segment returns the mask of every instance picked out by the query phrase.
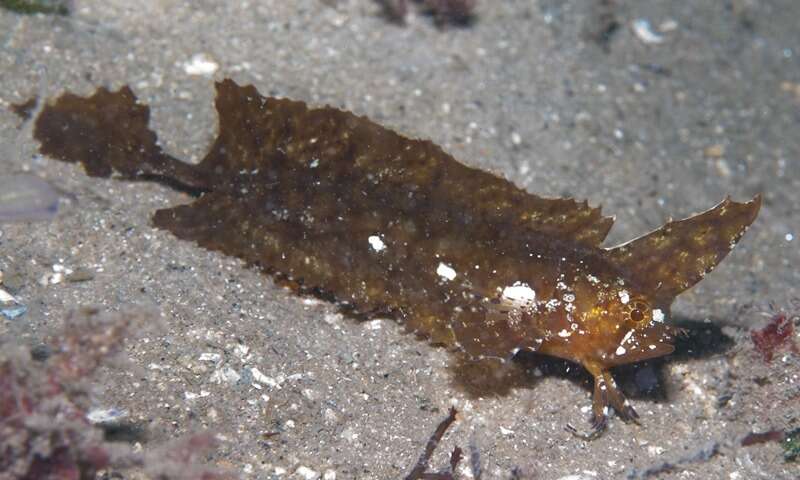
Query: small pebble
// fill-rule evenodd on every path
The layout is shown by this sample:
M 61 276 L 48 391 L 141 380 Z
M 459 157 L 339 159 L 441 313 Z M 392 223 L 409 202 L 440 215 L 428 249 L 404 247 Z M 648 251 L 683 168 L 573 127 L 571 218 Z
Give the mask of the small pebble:
M 86 268 L 78 267 L 73 272 L 66 275 L 65 279 L 67 282 L 76 283 L 88 281 L 94 279 L 94 272 Z
M 704 149 L 704 155 L 709 158 L 720 158 L 725 155 L 726 150 L 724 145 L 720 144 L 715 144 L 708 147 Z

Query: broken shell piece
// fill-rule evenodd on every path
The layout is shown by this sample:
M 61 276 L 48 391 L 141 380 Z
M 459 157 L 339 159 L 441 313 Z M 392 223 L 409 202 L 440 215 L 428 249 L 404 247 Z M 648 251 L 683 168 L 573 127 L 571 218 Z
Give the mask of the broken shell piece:
M 632 22 L 631 27 L 637 38 L 646 44 L 659 44 L 663 43 L 665 39 L 664 36 L 654 32 L 649 21 L 645 19 L 637 19 Z
M 96 425 L 107 425 L 120 423 L 120 421 L 128 416 L 128 410 L 118 409 L 111 407 L 113 408 L 101 408 L 93 409 L 87 413 L 86 417 L 89 422 Z
M 12 295 L 0 287 L 0 314 L 9 320 L 13 320 L 21 316 L 27 312 L 27 306 L 22 304 Z

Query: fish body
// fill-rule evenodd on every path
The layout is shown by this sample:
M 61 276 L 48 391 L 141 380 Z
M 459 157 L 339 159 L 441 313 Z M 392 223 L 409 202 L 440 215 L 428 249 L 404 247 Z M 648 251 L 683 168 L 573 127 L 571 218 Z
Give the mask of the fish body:
M 148 126 L 149 110 L 138 103 L 127 86 L 115 93 L 101 88 L 89 98 L 66 94 L 45 107 L 37 119 L 34 133 L 44 154 L 65 161 L 82 163 L 91 176 L 158 179 L 198 196 L 192 203 L 156 211 L 153 224 L 209 249 L 231 254 L 274 275 L 277 281 L 300 292 L 321 295 L 360 317 L 391 316 L 433 343 L 463 352 L 468 358 L 507 360 L 524 349 L 581 363 L 595 378 L 593 409 L 595 432 L 604 426 L 611 406 L 627 420 L 637 416 L 611 378 L 611 367 L 670 354 L 675 331 L 665 321 L 674 297 L 697 282 L 726 256 L 758 214 L 760 196 L 744 204 L 726 200 L 704 213 L 668 224 L 626 244 L 611 249 L 600 246 L 614 221 L 581 201 L 537 197 L 495 175 L 463 165 L 429 141 L 408 139 L 359 116 L 329 107 L 313 109 L 298 101 L 262 97 L 255 89 L 226 80 L 217 84 L 218 136 L 206 157 L 195 166 L 163 154 Z

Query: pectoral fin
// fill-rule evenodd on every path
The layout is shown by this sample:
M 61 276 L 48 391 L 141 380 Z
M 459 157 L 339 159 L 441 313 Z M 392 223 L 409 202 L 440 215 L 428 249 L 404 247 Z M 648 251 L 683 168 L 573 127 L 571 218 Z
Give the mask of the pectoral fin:
M 738 203 L 728 198 L 710 210 L 682 220 L 669 222 L 659 229 L 622 245 L 607 250 L 607 256 L 629 280 L 651 295 L 657 304 L 669 304 L 678 294 L 694 285 L 713 269 L 733 248 L 758 214 L 761 204 L 761 196 L 757 195 L 750 202 Z

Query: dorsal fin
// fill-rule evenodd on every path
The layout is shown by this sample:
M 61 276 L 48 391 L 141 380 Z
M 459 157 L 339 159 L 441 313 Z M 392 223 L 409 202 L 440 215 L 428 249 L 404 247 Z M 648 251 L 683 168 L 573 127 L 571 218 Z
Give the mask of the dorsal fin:
M 733 248 L 756 217 L 761 205 L 761 196 L 758 195 L 748 202 L 742 203 L 733 202 L 728 198 L 709 210 L 683 220 L 669 222 L 662 227 L 638 238 L 606 251 L 607 258 L 638 288 L 651 295 L 659 305 L 668 305 L 678 294 L 694 285 L 713 269 Z
M 314 167 L 329 174 L 347 176 L 357 169 L 380 178 L 382 182 L 403 185 L 423 194 L 436 195 L 448 192 L 447 202 L 455 206 L 463 204 L 471 210 L 484 209 L 486 213 L 500 217 L 505 222 L 592 246 L 599 246 L 612 226 L 613 218 L 602 215 L 600 209 L 572 199 L 544 198 L 530 194 L 504 179 L 490 173 L 463 165 L 430 141 L 406 138 L 363 117 L 331 107 L 310 108 L 303 102 L 261 96 L 252 85 L 241 86 L 229 79 L 217 83 L 216 107 L 219 115 L 219 135 L 199 167 L 208 175 L 264 169 L 307 168 L 312 159 L 319 159 Z

